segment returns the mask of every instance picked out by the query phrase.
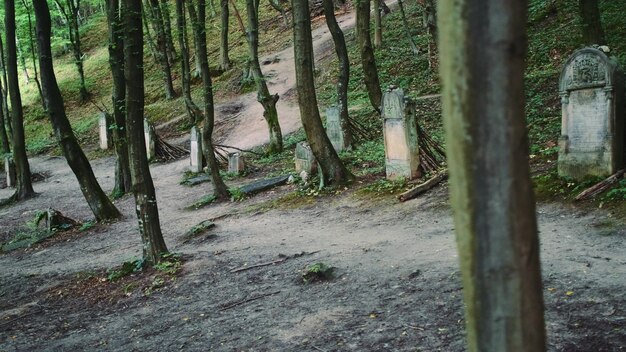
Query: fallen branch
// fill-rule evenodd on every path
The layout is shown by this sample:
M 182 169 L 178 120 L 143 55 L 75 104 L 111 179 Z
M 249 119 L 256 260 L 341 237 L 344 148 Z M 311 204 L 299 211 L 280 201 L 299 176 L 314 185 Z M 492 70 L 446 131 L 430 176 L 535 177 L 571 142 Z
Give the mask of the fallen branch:
M 612 185 L 616 183 L 619 179 L 623 178 L 625 173 L 626 169 L 621 169 L 616 173 L 610 176 L 604 180 L 585 190 L 573 199 L 578 201 L 590 198 L 596 195 L 601 193 L 606 190 Z
M 403 202 L 414 198 L 437 185 L 440 182 L 444 180 L 448 177 L 447 169 L 442 171 L 428 180 L 405 192 L 399 195 L 398 199 Z
M 218 310 L 222 311 L 241 305 L 247 303 L 266 297 L 280 293 L 282 291 L 275 291 L 269 293 L 263 294 L 250 298 L 235 302 L 225 305 Z
M 313 252 L 303 252 L 299 253 L 289 256 L 283 256 L 276 260 L 261 263 L 249 266 L 245 266 L 234 269 L 229 272 L 231 273 L 235 273 L 249 270 L 255 268 L 267 266 L 276 264 L 281 263 L 289 259 L 294 258 L 300 257 L 306 255 L 311 255 L 319 252 L 320 251 L 315 251 Z
M 258 153 L 251 150 L 238 148 L 233 146 L 224 145 L 218 144 L 214 144 L 215 147 L 219 147 L 223 149 L 230 149 L 237 150 L 237 151 L 249 153 L 260 156 L 264 155 L 262 153 Z

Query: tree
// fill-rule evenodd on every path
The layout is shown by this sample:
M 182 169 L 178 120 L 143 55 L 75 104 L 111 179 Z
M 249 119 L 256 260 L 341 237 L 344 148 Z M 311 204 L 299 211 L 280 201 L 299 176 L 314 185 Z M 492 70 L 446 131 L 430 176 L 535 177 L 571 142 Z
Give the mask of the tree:
M 28 4 L 27 0 L 22 0 L 22 3 L 26 12 L 28 25 L 28 30 L 29 46 L 32 62 L 34 74 L 34 79 L 36 84 L 43 108 L 46 109 L 42 91 L 41 84 L 38 77 L 37 64 L 36 65 L 37 56 L 34 42 L 35 40 L 33 32 L 33 28 L 31 14 L 30 12 L 31 10 Z
M 163 76 L 166 99 L 173 99 L 176 95 L 173 85 L 173 82 L 170 61 L 168 54 L 168 40 L 166 34 L 166 29 L 164 19 L 159 0 L 146 0 L 145 3 L 147 17 L 155 33 L 155 55 L 161 67 Z
M 124 69 L 127 84 L 126 93 L 126 124 L 129 143 L 129 155 L 131 167 L 132 185 L 136 206 L 136 211 L 143 247 L 143 259 L 148 264 L 155 264 L 161 261 L 163 254 L 168 252 L 161 230 L 155 190 L 150 172 L 145 145 L 143 126 L 145 95 L 144 87 L 143 50 L 142 13 L 141 0 L 123 0 L 124 26 L 124 54 L 125 58 Z
M 82 53 L 79 25 L 79 18 L 80 0 L 55 0 L 57 7 L 64 18 L 68 27 L 69 38 L 72 48 L 75 64 L 79 75 L 80 85 L 80 99 L 82 103 L 86 102 L 89 97 L 89 93 L 86 87 L 83 63 L 83 51 Z
M 113 192 L 113 196 L 120 196 L 131 191 L 132 182 L 131 177 L 128 150 L 128 142 L 126 132 L 125 102 L 126 84 L 124 74 L 124 52 L 123 27 L 122 18 L 120 12 L 120 0 L 106 0 L 105 4 L 107 16 L 109 44 L 108 42 L 109 61 L 113 82 L 113 87 L 111 96 L 113 111 L 113 126 L 108 126 L 112 131 L 116 155 L 115 185 Z
M 334 5 L 332 0 L 323 0 L 324 11 L 326 22 L 334 42 L 335 49 L 339 62 L 339 75 L 336 89 L 338 98 L 340 116 L 342 123 L 342 129 L 344 136 L 344 144 L 347 146 L 353 146 L 353 139 L 348 110 L 348 87 L 350 71 L 350 64 L 346 45 L 344 35 L 335 17 L 334 10 Z
M 7 82 L 11 104 L 11 131 L 13 158 L 16 169 L 16 192 L 14 196 L 15 200 L 21 200 L 29 198 L 35 195 L 32 185 L 30 168 L 27 156 L 25 144 L 25 136 L 23 122 L 23 112 L 18 77 L 16 36 L 15 15 L 15 4 L 14 0 L 4 0 L 5 7 L 6 47 L 7 56 L 6 60 Z
M 374 11 L 374 21 L 375 25 L 374 36 L 374 42 L 373 44 L 374 48 L 378 49 L 382 47 L 382 15 L 381 13 L 382 9 L 378 6 L 379 2 L 378 0 L 372 0 L 375 2 Z
M 439 0 L 440 67 L 443 89 L 443 109 L 450 177 L 450 193 L 462 274 L 466 311 L 467 337 L 470 351 L 545 351 L 545 337 L 538 237 L 532 186 L 530 179 L 524 109 L 524 63 L 526 51 L 525 33 L 527 1 L 478 0 Z
M 214 105 L 212 89 L 212 84 L 207 56 L 206 33 L 205 22 L 200 20 L 206 17 L 205 13 L 206 5 L 205 0 L 197 0 L 197 10 L 193 0 L 188 0 L 188 8 L 189 16 L 192 22 L 196 52 L 200 60 L 201 75 L 203 83 L 204 116 L 203 139 L 203 144 L 206 148 L 202 149 L 208 165 L 214 187 L 214 196 L 220 200 L 228 199 L 230 194 L 219 172 L 219 166 L 216 158 L 212 139 L 212 135 L 214 127 Z
M 164 23 L 165 32 L 167 48 L 167 55 L 169 60 L 170 66 L 174 66 L 176 59 L 176 52 L 174 44 L 174 39 L 172 33 L 171 17 L 169 1 L 167 0 L 160 0 L 161 10 Z
M 339 185 L 351 182 L 355 178 L 343 165 L 325 132 L 319 113 L 314 83 L 313 64 L 314 60 L 311 30 L 311 24 L 307 0 L 292 0 L 294 43 L 294 54 L 296 73 L 296 85 L 301 116 L 302 124 L 312 151 L 321 168 L 322 176 L 326 183 L 332 185 Z
M 221 21 L 220 44 L 220 70 L 227 71 L 230 67 L 229 50 L 228 43 L 229 21 L 229 9 L 228 0 L 220 0 L 221 12 Z
M 11 115 L 9 110 L 8 97 L 8 80 L 6 66 L 6 59 L 2 36 L 0 36 L 0 78 L 2 89 L 1 93 L 2 97 L 2 105 L 3 111 L 5 118 L 5 123 L 9 140 L 12 140 Z
M 178 39 L 181 55 L 181 72 L 182 90 L 186 108 L 189 118 L 189 124 L 194 125 L 199 121 L 202 116 L 202 113 L 196 104 L 195 104 L 191 95 L 191 70 L 189 60 L 189 49 L 186 19 L 184 9 L 184 0 L 176 0 L 176 16 L 178 31 Z
M 67 161 L 78 181 L 82 192 L 90 208 L 98 221 L 115 219 L 121 216 L 119 212 L 108 198 L 99 185 L 88 160 L 77 141 L 66 115 L 62 96 L 58 86 L 54 72 L 50 42 L 51 36 L 51 24 L 49 8 L 46 1 L 33 0 L 34 11 L 36 18 L 36 29 L 39 54 L 39 62 L 43 93 L 47 110 L 56 138 Z
M 598 0 L 579 0 L 579 11 L 582 21 L 582 31 L 584 43 L 588 45 L 596 44 L 605 46 L 606 42 L 605 34 L 602 25 L 598 2 Z
M 368 93 L 369 100 L 376 111 L 380 111 L 380 107 L 382 98 L 382 92 L 380 86 L 373 48 L 372 47 L 370 35 L 370 0 L 356 0 L 356 33 L 364 75 L 364 80 Z
M 248 19 L 248 26 L 247 37 L 249 46 L 250 56 L 249 62 L 251 71 L 257 87 L 257 99 L 264 109 L 263 115 L 267 123 L 270 136 L 270 140 L 268 148 L 268 153 L 270 154 L 282 152 L 283 148 L 282 134 L 278 119 L 278 113 L 276 108 L 276 104 L 279 98 L 278 94 L 271 95 L 269 91 L 259 63 L 258 46 L 258 16 L 259 0 L 246 0 Z

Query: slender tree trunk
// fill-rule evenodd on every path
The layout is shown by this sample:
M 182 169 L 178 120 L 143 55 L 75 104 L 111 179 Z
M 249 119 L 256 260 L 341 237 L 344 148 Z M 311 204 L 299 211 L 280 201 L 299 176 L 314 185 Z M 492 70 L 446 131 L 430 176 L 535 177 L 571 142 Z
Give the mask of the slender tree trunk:
M 286 15 L 286 14 L 285 10 L 280 1 L 281 0 L 268 0 L 270 6 L 280 13 L 283 18 L 285 26 L 287 26 L 289 25 L 288 18 Z
M 408 41 L 411 47 L 412 51 L 415 55 L 419 55 L 419 50 L 415 42 L 412 37 L 410 30 L 411 26 L 408 23 L 405 12 L 403 2 L 402 0 L 398 0 L 398 3 L 401 15 L 404 31 Z
M 321 168 L 322 175 L 326 184 L 335 185 L 341 185 L 352 181 L 354 177 L 345 167 L 341 161 L 326 134 L 320 118 L 314 84 L 313 63 L 313 51 L 310 14 L 307 0 L 292 0 L 294 43 L 294 55 L 296 71 L 296 83 L 302 123 L 313 153 Z
M 62 96 L 57 83 L 53 67 L 50 42 L 51 34 L 51 24 L 49 8 L 46 1 L 35 1 L 33 2 L 37 25 L 37 35 L 40 55 L 39 60 L 43 91 L 47 108 L 55 135 L 63 153 L 70 167 L 76 176 L 83 194 L 93 213 L 98 221 L 114 219 L 122 216 L 102 190 L 96 179 L 89 162 L 78 143 L 66 115 Z
M 2 36 L 0 36 L 0 68 L 1 74 L 0 78 L 2 85 L 2 98 L 3 106 L 2 106 L 5 119 L 5 124 L 7 132 L 8 137 L 11 144 L 13 134 L 11 124 L 11 114 L 9 110 L 8 97 L 8 82 L 6 64 L 6 59 Z
M 463 282 L 466 312 L 467 337 L 470 351 L 546 351 L 538 237 L 532 186 L 530 179 L 524 109 L 524 63 L 526 51 L 525 33 L 527 1 L 475 0 L 439 0 L 439 13 L 441 72 L 443 88 L 443 107 L 450 178 L 450 189 Z
M 163 15 L 164 25 L 165 31 L 165 35 L 167 42 L 167 53 L 170 66 L 174 66 L 176 61 L 176 55 L 177 57 L 176 50 L 174 44 L 174 39 L 172 34 L 171 15 L 169 4 L 169 0 L 161 0 L 161 11 Z
M 375 25 L 374 36 L 374 42 L 373 44 L 374 48 L 379 49 L 382 47 L 382 21 L 381 10 L 379 6 L 379 1 L 377 0 L 373 0 L 374 2 L 374 21 Z
M 258 12 L 259 0 L 246 0 L 248 17 L 248 31 L 247 36 L 250 54 L 250 66 L 257 88 L 257 99 L 264 109 L 264 117 L 268 126 L 270 137 L 268 152 L 270 154 L 282 152 L 283 148 L 282 134 L 279 123 L 276 105 L 279 98 L 278 94 L 270 94 L 260 66 L 258 52 Z
M 13 152 L 13 158 L 16 168 L 16 200 L 21 200 L 29 198 L 35 195 L 31 180 L 31 174 L 25 146 L 25 136 L 23 122 L 23 114 L 20 90 L 19 89 L 17 57 L 16 37 L 15 8 L 14 0 L 4 0 L 5 10 L 6 42 L 7 60 L 6 65 L 8 77 L 7 83 L 11 101 L 11 121 Z
M 376 111 L 380 111 L 382 95 L 374 53 L 371 43 L 370 32 L 370 0 L 356 0 L 356 26 L 357 40 L 360 52 L 362 65 L 364 73 L 364 81 L 367 89 L 370 102 Z
M 155 190 L 150 171 L 148 162 L 143 130 L 144 118 L 144 94 L 143 41 L 141 0 L 123 0 L 124 32 L 125 77 L 127 83 L 126 94 L 126 124 L 129 143 L 129 155 L 131 166 L 132 186 L 136 204 L 136 211 L 143 248 L 143 259 L 148 264 L 154 264 L 160 262 L 163 254 L 168 252 L 161 230 Z
M 226 71 L 230 69 L 229 48 L 228 44 L 229 24 L 229 9 L 228 0 L 220 0 L 221 12 L 221 18 L 220 51 L 220 70 Z
M 124 42 L 123 38 L 124 32 L 122 20 L 120 12 L 120 0 L 106 0 L 105 4 L 108 22 L 108 34 L 109 42 L 108 47 L 109 57 L 109 61 L 113 82 L 112 96 L 113 116 L 114 125 L 111 126 L 116 154 L 115 186 L 113 192 L 113 196 L 120 196 L 132 191 L 132 184 L 128 151 L 128 142 L 126 132 L 125 100 L 126 88 L 126 84 L 124 74 Z
M 602 25 L 601 16 L 600 14 L 598 0 L 579 0 L 579 12 L 582 22 L 583 39 L 585 44 L 590 45 L 596 44 L 601 45 L 605 45 L 606 43 L 605 34 Z
M 437 58 L 437 12 L 436 7 L 435 0 L 426 0 L 425 4 L 424 15 L 424 27 L 426 28 L 428 36 L 428 56 L 429 68 L 434 69 Z
M 215 156 L 215 152 L 212 140 L 212 135 L 214 127 L 214 105 L 212 89 L 212 84 L 207 56 L 206 33 L 205 22 L 200 20 L 205 18 L 205 0 L 197 0 L 197 11 L 192 0 L 188 0 L 188 11 L 194 30 L 194 40 L 196 48 L 196 53 L 200 59 L 201 69 L 201 75 L 203 83 L 204 117 L 203 140 L 203 145 L 207 147 L 203 150 L 208 166 L 214 187 L 214 196 L 218 199 L 223 200 L 229 198 L 230 194 L 219 172 L 219 166 Z
M 155 33 L 156 51 L 157 59 L 161 67 L 163 76 L 166 99 L 173 99 L 176 95 L 174 88 L 170 63 L 168 56 L 167 40 L 166 35 L 165 26 L 159 0 L 146 0 L 146 13 L 149 20 Z
M 237 8 L 235 0 L 230 0 L 230 3 L 233 9 L 234 14 L 238 24 L 241 31 L 244 35 L 247 35 L 246 29 L 241 16 Z
M 334 4 L 332 0 L 323 0 L 323 4 L 326 22 L 334 42 L 335 49 L 339 62 L 339 75 L 337 85 L 337 91 L 340 115 L 345 146 L 353 146 L 353 139 L 348 110 L 348 87 L 350 71 L 350 64 L 344 35 L 336 19 L 334 12 Z
M 80 0 L 66 0 L 64 5 L 60 0 L 55 0 L 57 7 L 64 18 L 68 28 L 69 36 L 75 63 L 79 75 L 80 85 L 80 99 L 81 103 L 85 103 L 89 98 L 89 93 L 86 87 L 83 62 L 83 54 L 81 46 L 79 27 L 79 18 Z
M 10 140 L 9 140 L 6 128 L 6 121 L 9 120 L 9 116 L 5 115 L 4 104 L 3 100 L 0 98 L 0 141 L 2 149 L 2 154 L 11 154 Z M 1 85 L 0 89 L 4 89 Z
M 26 85 L 30 84 L 30 75 L 27 68 L 26 63 L 25 56 L 23 53 L 20 42 L 19 37 L 16 33 L 16 38 L 15 38 L 18 57 L 20 65 L 21 65 L 24 76 L 25 83 Z
M 27 0 L 22 0 L 22 3 L 26 11 L 28 23 L 29 39 L 29 45 L 31 56 L 33 66 L 34 78 L 38 91 L 40 98 L 44 111 L 46 109 L 42 90 L 40 82 L 38 76 L 37 64 L 36 62 L 37 58 L 35 46 L 34 40 L 35 41 L 33 30 L 32 20 L 30 11 L 32 10 L 28 5 Z
M 176 0 L 176 15 L 178 31 L 178 39 L 181 55 L 181 78 L 183 95 L 187 112 L 189 116 L 189 125 L 195 125 L 203 115 L 199 108 L 194 102 L 191 95 L 191 75 L 190 70 L 188 37 L 186 19 L 184 9 L 184 0 Z

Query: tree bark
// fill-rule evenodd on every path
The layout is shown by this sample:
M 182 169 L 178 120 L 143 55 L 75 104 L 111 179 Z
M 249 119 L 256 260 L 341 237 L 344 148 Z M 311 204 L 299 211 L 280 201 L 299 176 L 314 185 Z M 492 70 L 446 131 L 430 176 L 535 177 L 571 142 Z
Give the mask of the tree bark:
M 598 0 L 579 0 L 579 11 L 582 21 L 582 31 L 584 43 L 588 45 L 598 44 L 599 45 L 605 45 L 606 43 L 605 34 L 602 25 L 601 16 L 600 14 Z
M 307 0 L 292 0 L 294 43 L 294 56 L 296 71 L 296 84 L 302 123 L 312 151 L 321 168 L 322 176 L 326 185 L 339 185 L 351 182 L 355 178 L 345 167 L 341 161 L 326 134 L 320 118 L 314 84 L 313 63 L 313 50 L 309 9 Z
M 159 0 L 146 0 L 146 5 L 147 9 L 146 13 L 149 20 L 155 33 L 155 53 L 163 74 L 165 93 L 166 99 L 173 99 L 176 95 L 173 85 L 173 82 L 170 61 L 168 57 L 168 48 L 165 26 L 163 16 L 160 5 Z
M 9 118 L 9 116 L 5 115 L 4 105 L 4 101 L 0 98 L 0 141 L 2 149 L 2 154 L 11 154 L 10 140 L 9 140 L 6 128 L 6 122 Z M 0 86 L 0 90 L 4 88 Z
M 221 22 L 220 45 L 220 70 L 225 71 L 230 69 L 229 48 L 228 44 L 229 24 L 229 7 L 228 0 L 220 0 L 221 12 Z
M 30 168 L 27 156 L 25 144 L 25 136 L 23 122 L 23 114 L 21 96 L 19 88 L 17 60 L 15 10 L 15 5 L 14 0 L 4 0 L 5 10 L 6 42 L 7 59 L 6 66 L 8 76 L 7 81 L 11 104 L 11 119 L 13 159 L 15 163 L 16 171 L 16 200 L 21 200 L 29 198 L 35 195 L 32 185 Z
M 192 0 L 188 0 L 188 11 L 194 30 L 194 40 L 196 48 L 196 53 L 200 59 L 201 73 L 203 84 L 204 116 L 203 141 L 203 153 L 208 165 L 214 187 L 214 195 L 217 199 L 222 200 L 228 199 L 230 194 L 219 172 L 219 165 L 215 156 L 215 152 L 212 137 L 214 126 L 214 105 L 212 89 L 212 84 L 207 56 L 206 33 L 205 22 L 200 19 L 205 18 L 205 11 L 206 5 L 204 0 L 197 0 L 197 12 Z
M 174 66 L 176 61 L 176 50 L 174 44 L 174 40 L 172 32 L 171 18 L 171 14 L 168 0 L 161 0 L 161 10 L 164 23 L 166 41 L 167 45 L 167 54 L 170 66 Z
M 138 219 L 139 231 L 142 239 L 143 249 L 143 259 L 148 264 L 154 264 L 160 262 L 163 254 L 168 252 L 161 230 L 155 190 L 150 172 L 145 145 L 144 132 L 144 102 L 145 97 L 144 84 L 144 77 L 142 15 L 141 0 L 123 0 L 124 26 L 124 50 L 125 62 L 124 66 L 127 85 L 126 92 L 126 124 L 129 143 L 129 155 L 131 166 L 132 186 L 136 204 L 136 212 Z
M 66 0 L 65 5 L 61 3 L 61 0 L 54 0 L 59 10 L 65 19 L 68 27 L 68 32 L 77 71 L 79 75 L 80 85 L 80 99 L 81 103 L 85 103 L 89 97 L 89 93 L 86 87 L 83 62 L 83 54 L 81 46 L 79 27 L 79 18 L 80 0 Z
M 12 139 L 11 114 L 9 109 L 8 98 L 8 81 L 6 65 L 6 59 L 3 41 L 0 35 L 0 68 L 1 74 L 0 78 L 2 85 L 2 99 L 3 105 L 2 107 L 5 118 L 5 122 L 6 130 L 10 144 L 12 143 Z
M 356 0 L 356 26 L 357 40 L 360 52 L 362 65 L 364 73 L 364 80 L 368 93 L 369 99 L 374 109 L 379 112 L 382 98 L 382 95 L 374 53 L 371 42 L 370 33 L 370 0 Z
M 546 351 L 538 238 L 533 193 L 530 178 L 524 108 L 524 63 L 526 51 L 525 29 L 527 1 L 475 0 L 439 0 L 440 48 L 443 108 L 450 178 L 450 190 L 463 282 L 469 351 Z
M 411 47 L 412 51 L 415 55 L 419 55 L 419 50 L 413 39 L 411 35 L 410 29 L 411 27 L 408 23 L 405 12 L 403 2 L 402 0 L 398 0 L 398 3 L 401 15 L 404 31 L 408 41 Z
M 250 66 L 257 88 L 257 101 L 263 106 L 264 110 L 263 115 L 268 126 L 270 138 L 268 149 L 268 154 L 280 153 L 283 149 L 282 132 L 279 124 L 278 115 L 276 104 L 279 98 L 278 94 L 271 95 L 269 91 L 259 63 L 258 46 L 258 12 L 259 0 L 246 0 L 248 17 L 248 28 L 247 37 L 249 46 L 250 58 Z
M 78 181 L 82 192 L 93 213 L 98 221 L 114 219 L 122 216 L 105 194 L 98 183 L 89 162 L 78 143 L 66 115 L 62 96 L 58 86 L 54 72 L 50 42 L 51 34 L 51 25 L 50 14 L 47 2 L 34 0 L 33 2 L 36 19 L 36 29 L 40 56 L 39 61 L 43 91 L 50 120 L 58 142 L 67 161 Z
M 115 184 L 113 195 L 117 197 L 132 191 L 132 184 L 128 154 L 128 142 L 126 134 L 125 100 L 126 88 L 126 84 L 124 74 L 124 52 L 123 25 L 120 10 L 120 0 L 106 0 L 105 2 L 108 24 L 108 34 L 109 42 L 108 47 L 109 57 L 109 61 L 113 82 L 112 97 L 113 117 L 114 125 L 109 127 L 112 131 L 117 160 L 116 161 Z
M 382 47 L 382 21 L 381 10 L 379 6 L 379 1 L 377 0 L 373 0 L 374 2 L 374 21 L 375 25 L 374 36 L 374 45 L 373 43 L 374 48 L 379 49 Z
M 38 91 L 43 109 L 46 109 L 42 90 L 40 82 L 38 76 L 39 76 L 36 63 L 37 57 L 34 40 L 35 41 L 33 30 L 32 20 L 30 11 L 32 11 L 28 5 L 27 0 L 22 0 L 22 3 L 26 11 L 27 18 L 28 22 L 29 44 L 30 51 L 33 67 L 34 74 L 34 78 Z
M 189 125 L 195 125 L 203 115 L 199 108 L 194 102 L 191 95 L 191 70 L 189 60 L 189 51 L 188 36 L 186 20 L 184 9 L 184 0 L 176 0 L 176 15 L 178 31 L 178 39 L 181 56 L 181 72 L 182 90 L 186 108 L 189 118 Z
M 342 130 L 344 135 L 344 143 L 346 147 L 353 147 L 353 139 L 348 110 L 348 89 L 350 70 L 350 65 L 349 58 L 344 35 L 336 19 L 334 12 L 334 4 L 332 0 L 323 0 L 323 4 L 326 22 L 334 42 L 335 49 L 339 62 L 339 74 L 338 81 L 336 86 L 338 99 Z

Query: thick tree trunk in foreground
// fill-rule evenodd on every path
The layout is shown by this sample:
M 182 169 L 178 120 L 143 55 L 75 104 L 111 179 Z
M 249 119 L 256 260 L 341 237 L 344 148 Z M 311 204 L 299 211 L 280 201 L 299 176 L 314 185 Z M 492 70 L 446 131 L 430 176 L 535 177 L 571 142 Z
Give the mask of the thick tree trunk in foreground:
M 605 34 L 602 25 L 599 7 L 598 0 L 579 0 L 579 11 L 582 21 L 583 40 L 585 44 L 590 45 L 596 44 L 601 45 L 605 45 L 606 43 Z
M 36 18 L 37 34 L 40 55 L 39 62 L 41 74 L 42 87 L 47 109 L 57 140 L 70 167 L 76 176 L 82 192 L 92 211 L 98 221 L 114 219 L 122 216 L 107 197 L 100 187 L 92 170 L 89 162 L 78 143 L 66 115 L 63 100 L 54 73 L 50 43 L 51 33 L 51 25 L 49 9 L 45 1 L 33 1 Z
M 228 44 L 229 22 L 229 7 L 228 0 L 220 0 L 221 12 L 220 18 L 221 16 L 220 49 L 220 70 L 226 71 L 226 70 L 230 69 L 229 49 Z
M 356 0 L 356 26 L 357 40 L 360 52 L 364 75 L 364 79 L 370 102 L 376 111 L 380 111 L 382 95 L 374 53 L 371 42 L 370 33 L 370 0 Z
M 32 186 L 30 168 L 27 156 L 25 144 L 25 136 L 23 122 L 23 114 L 21 97 L 19 88 L 17 59 L 15 16 L 15 5 L 14 0 L 5 0 L 5 14 L 7 63 L 6 63 L 8 88 L 11 102 L 11 121 L 13 152 L 13 158 L 16 169 L 16 199 L 20 200 L 32 197 L 35 193 Z
M 309 143 L 317 161 L 320 165 L 324 180 L 326 184 L 337 185 L 348 183 L 355 178 L 343 165 L 326 134 L 320 118 L 314 84 L 313 63 L 313 50 L 309 9 L 307 0 L 292 0 L 294 43 L 294 56 L 296 71 L 296 83 L 302 123 Z
M 126 134 L 125 99 L 126 84 L 124 75 L 123 26 L 120 10 L 120 0 L 106 0 L 105 4 L 107 13 L 109 42 L 108 46 L 109 56 L 109 62 L 113 81 L 112 100 L 114 125 L 108 128 L 112 128 L 114 142 L 117 160 L 116 161 L 115 186 L 113 192 L 113 196 L 120 196 L 131 191 L 132 187 L 128 154 L 128 142 Z
M 257 88 L 257 99 L 264 109 L 264 117 L 268 126 L 270 137 L 268 152 L 270 154 L 282 152 L 283 148 L 282 134 L 279 123 L 276 105 L 279 98 L 278 94 L 271 95 L 269 91 L 259 63 L 258 46 L 258 14 L 259 0 L 246 0 L 248 17 L 248 30 L 247 37 L 249 46 L 250 58 L 250 66 Z
M 189 118 L 189 125 L 195 125 L 203 115 L 199 108 L 194 102 L 191 95 L 191 70 L 189 60 L 189 51 L 188 36 L 186 20 L 184 9 L 184 0 L 176 0 L 176 16 L 178 31 L 178 39 L 181 56 L 181 72 L 182 90 L 186 108 Z
M 212 139 L 212 135 L 214 127 L 214 104 L 212 90 L 212 83 L 210 75 L 207 54 L 206 37 L 205 22 L 200 20 L 206 17 L 204 12 L 206 7 L 205 0 L 197 0 L 197 10 L 192 0 L 188 0 L 188 9 L 194 30 L 194 35 L 196 47 L 196 52 L 200 59 L 201 75 L 203 83 L 204 114 L 203 143 L 206 147 L 203 151 L 209 170 L 214 187 L 214 196 L 221 200 L 228 199 L 230 195 L 228 189 L 223 181 L 219 171 L 219 165 L 216 158 Z
M 443 87 L 443 103 L 450 177 L 450 189 L 463 282 L 469 351 L 521 351 L 536 352 L 545 350 L 545 337 L 538 237 L 532 186 L 530 180 L 524 110 L 523 70 L 526 50 L 525 33 L 527 1 L 479 0 L 440 0 L 439 13 L 441 72 Z
M 141 0 L 123 0 L 124 35 L 125 75 L 127 84 L 126 95 L 126 124 L 129 143 L 129 152 L 131 167 L 132 183 L 136 206 L 136 211 L 143 247 L 143 258 L 147 264 L 154 264 L 160 262 L 163 254 L 168 252 L 161 230 L 155 190 L 150 171 L 147 156 L 144 137 L 144 101 L 143 36 L 142 27 Z
M 334 42 L 335 49 L 339 62 L 339 75 L 337 85 L 337 91 L 340 115 L 344 137 L 344 142 L 345 146 L 353 146 L 353 140 L 348 111 L 348 87 L 350 71 L 350 64 L 344 35 L 340 27 L 337 22 L 334 12 L 334 4 L 332 0 L 323 0 L 323 4 L 326 22 Z

